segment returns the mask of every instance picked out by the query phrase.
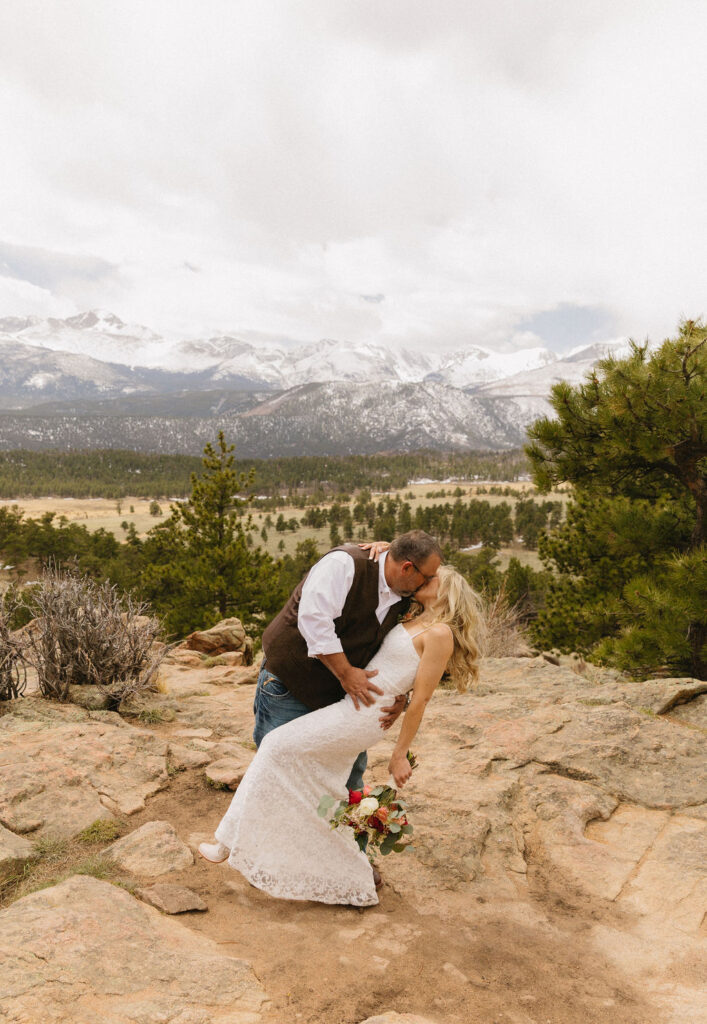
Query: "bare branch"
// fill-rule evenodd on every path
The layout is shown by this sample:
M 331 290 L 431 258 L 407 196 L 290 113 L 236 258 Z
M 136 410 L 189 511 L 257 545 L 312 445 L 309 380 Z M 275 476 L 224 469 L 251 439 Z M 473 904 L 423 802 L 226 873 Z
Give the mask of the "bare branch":
M 34 627 L 28 634 L 28 660 L 36 667 L 40 689 L 44 696 L 66 701 L 71 685 L 98 685 L 109 695 L 115 707 L 125 700 L 153 687 L 153 681 L 166 649 L 155 643 L 162 627 L 155 617 L 147 614 L 147 605 L 135 602 L 129 595 L 121 595 L 116 587 L 108 582 L 99 585 L 89 578 L 51 566 L 45 572 L 32 597 L 31 604 L 36 616 Z

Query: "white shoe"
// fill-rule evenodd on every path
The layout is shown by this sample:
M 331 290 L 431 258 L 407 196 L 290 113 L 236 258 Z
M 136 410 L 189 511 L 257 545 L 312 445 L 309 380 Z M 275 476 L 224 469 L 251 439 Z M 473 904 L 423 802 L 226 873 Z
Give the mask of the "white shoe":
M 228 859 L 230 852 L 229 848 L 223 845 L 219 841 L 212 844 L 201 843 L 198 848 L 198 852 L 203 858 L 212 863 L 220 863 Z

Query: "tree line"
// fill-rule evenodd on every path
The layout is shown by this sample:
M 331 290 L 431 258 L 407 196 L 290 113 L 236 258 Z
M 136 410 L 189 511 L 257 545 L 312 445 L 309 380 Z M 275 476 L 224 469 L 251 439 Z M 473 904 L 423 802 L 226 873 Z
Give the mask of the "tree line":
M 335 493 L 348 494 L 365 487 L 380 491 L 399 490 L 414 478 L 512 480 L 528 473 L 528 461 L 522 451 L 450 453 L 425 451 L 411 454 L 327 457 L 309 456 L 253 460 L 234 460 L 235 472 L 247 474 L 254 470 L 258 493 L 275 500 L 271 507 L 303 501 L 309 495 L 314 503 L 330 499 Z M 15 499 L 47 496 L 115 499 L 132 496 L 159 499 L 188 496 L 191 490 L 191 475 L 201 469 L 201 459 L 192 456 L 148 454 L 113 449 L 76 452 L 14 450 L 0 453 L 0 499 Z
M 418 505 L 414 510 L 409 502 L 397 495 L 374 500 L 370 490 L 365 489 L 358 493 L 352 508 L 346 503 L 337 500 L 327 507 L 314 506 L 307 508 L 300 521 L 300 525 L 315 528 L 330 526 L 330 539 L 333 546 L 343 541 L 361 540 L 371 537 L 387 541 L 412 529 L 422 529 L 438 538 L 440 542 L 458 548 L 479 544 L 494 548 L 510 544 L 517 536 L 528 550 L 536 550 L 541 530 L 558 526 L 562 516 L 562 503 L 558 501 L 538 501 L 517 494 L 513 505 L 505 501 L 495 505 L 486 500 L 475 498 L 425 506 Z M 290 526 L 281 514 L 274 528 L 282 531 Z

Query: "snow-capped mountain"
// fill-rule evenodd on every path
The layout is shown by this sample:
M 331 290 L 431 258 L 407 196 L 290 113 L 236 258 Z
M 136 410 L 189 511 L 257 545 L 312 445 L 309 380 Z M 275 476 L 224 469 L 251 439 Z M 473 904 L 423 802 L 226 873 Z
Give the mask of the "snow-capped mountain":
M 311 344 L 287 347 L 264 343 L 256 345 L 232 335 L 224 335 L 201 339 L 167 339 L 143 325 L 126 324 L 113 314 L 102 310 L 93 310 L 64 320 L 9 317 L 0 320 L 0 340 L 86 356 L 114 364 L 162 370 L 186 375 L 203 374 L 215 388 L 225 386 L 234 379 L 251 381 L 256 388 L 266 385 L 281 389 L 312 382 L 343 381 L 393 381 L 408 382 L 428 380 L 462 388 L 483 384 L 551 363 L 557 357 L 545 348 L 535 347 L 508 353 L 498 353 L 476 345 L 451 353 L 432 347 L 427 351 L 395 349 L 378 343 L 351 344 L 327 339 Z
M 553 364 L 558 358 L 544 347 L 534 347 L 506 353 L 493 352 L 479 347 L 472 347 L 454 354 L 443 362 L 438 371 L 429 374 L 427 379 L 463 388 L 497 381 L 518 373 L 531 371 L 537 368 Z
M 176 392 L 214 390 L 214 384 L 209 373 L 174 373 L 161 369 L 135 367 L 102 361 L 83 354 L 61 351 L 4 340 L 0 333 L 0 408 L 22 408 L 50 402 L 82 402 L 100 400 L 112 400 L 129 396 L 148 398 L 153 402 L 159 395 L 172 395 Z M 232 376 L 225 383 L 229 391 L 254 390 L 252 381 Z
M 573 385 L 581 383 L 597 361 L 611 355 L 621 358 L 629 354 L 630 344 L 626 339 L 617 339 L 609 341 L 578 347 L 562 358 L 535 367 L 531 367 L 504 377 L 498 377 L 493 381 L 482 385 L 475 389 L 475 393 L 490 396 L 501 396 L 546 398 L 549 394 L 552 385 L 561 379 Z
M 148 328 L 138 325 L 128 325 L 112 313 L 102 310 L 92 310 L 65 319 L 30 317 L 9 317 L 0 319 L 0 340 L 16 340 L 22 344 L 86 356 L 111 363 L 150 365 L 137 356 L 150 352 L 151 348 L 159 346 L 163 339 Z
M 26 410 L 0 414 L 0 447 L 129 447 L 145 451 L 197 453 L 223 427 L 245 457 L 300 454 L 483 448 L 500 449 L 523 444 L 527 424 L 551 411 L 547 398 L 554 380 L 581 381 L 598 359 L 608 354 L 625 355 L 629 344 L 621 340 L 581 347 L 560 358 L 541 346 L 499 353 L 474 344 L 454 353 L 398 351 L 377 343 L 353 345 L 331 340 L 300 346 L 254 342 L 229 335 L 198 339 L 167 339 L 143 326 L 126 324 L 111 313 L 95 310 L 65 320 L 11 317 L 0 320 L 0 408 Z
M 128 369 L 75 353 L 54 351 L 36 346 L 21 345 L 16 342 L 0 340 L 0 400 L 7 405 L 25 405 L 53 399 L 66 399 L 93 397 L 111 397 L 119 393 L 149 392 L 151 388 Z

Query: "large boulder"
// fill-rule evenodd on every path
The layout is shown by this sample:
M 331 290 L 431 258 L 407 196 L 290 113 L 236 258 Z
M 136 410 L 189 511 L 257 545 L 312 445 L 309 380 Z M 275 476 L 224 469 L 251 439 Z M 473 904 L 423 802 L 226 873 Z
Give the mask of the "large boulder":
M 181 647 L 188 650 L 194 651 L 214 657 L 229 652 L 243 652 L 243 664 L 250 664 L 252 660 L 253 641 L 248 637 L 242 624 L 238 618 L 233 617 L 222 620 L 210 629 L 203 631 L 195 631 L 184 640 Z
M 28 1024 L 164 1024 L 165 1020 L 193 1024 L 259 1024 L 266 998 L 262 987 L 246 962 L 226 956 L 220 946 L 132 897 L 126 891 L 92 877 L 74 876 L 57 886 L 28 895 L 0 913 L 0 1019 Z
M 14 833 L 66 837 L 72 836 L 98 819 L 134 813 L 145 808 L 145 799 L 167 785 L 166 742 L 148 731 L 134 728 L 113 712 L 93 712 L 36 698 L 26 698 L 12 704 L 0 721 L 0 746 L 3 751 L 3 767 L 0 773 L 0 823 Z

